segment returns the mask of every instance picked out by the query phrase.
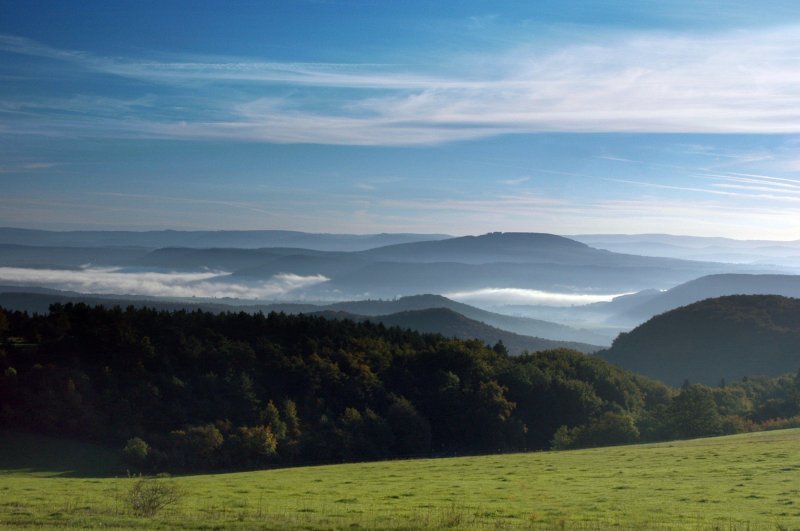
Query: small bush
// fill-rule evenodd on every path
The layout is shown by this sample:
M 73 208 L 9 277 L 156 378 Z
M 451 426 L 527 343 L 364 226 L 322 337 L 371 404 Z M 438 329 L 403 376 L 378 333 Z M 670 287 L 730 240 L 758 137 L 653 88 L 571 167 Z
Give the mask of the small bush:
M 145 464 L 150 451 L 149 445 L 142 439 L 138 437 L 133 438 L 128 440 L 127 443 L 122 452 L 122 457 L 125 464 L 139 471 Z
M 555 433 L 551 442 L 551 449 L 556 450 L 562 450 L 574 448 L 575 446 L 578 435 L 578 429 L 574 428 L 570 429 L 567 425 L 562 425 Z
M 183 493 L 177 485 L 165 481 L 161 479 L 149 478 L 138 478 L 127 493 L 127 504 L 135 515 L 147 517 L 152 517 L 165 507 L 178 503 L 183 497 Z
M 556 432 L 551 443 L 553 449 L 558 450 L 593 447 L 632 443 L 638 440 L 640 435 L 635 423 L 635 419 L 630 415 L 611 412 L 607 412 L 589 424 L 572 428 L 561 426 Z
M 721 425 L 723 434 L 727 434 L 746 433 L 756 431 L 759 429 L 759 425 L 751 420 L 738 415 L 730 415 L 722 417 L 722 421 Z

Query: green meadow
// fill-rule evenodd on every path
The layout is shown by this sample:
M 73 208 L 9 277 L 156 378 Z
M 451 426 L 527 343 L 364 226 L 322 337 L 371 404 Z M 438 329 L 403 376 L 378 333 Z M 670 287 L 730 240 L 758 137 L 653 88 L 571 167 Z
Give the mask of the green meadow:
M 489 529 L 800 529 L 800 430 L 796 429 L 697 440 L 585 450 L 410 460 L 279 469 L 255 472 L 184 476 L 157 479 L 180 488 L 181 500 L 152 517 L 135 516 L 124 499 L 136 479 L 110 476 L 116 468 L 114 454 L 98 447 L 18 434 L 0 434 L 0 527 L 19 528 L 108 527 L 136 528 L 273 529 L 414 529 L 418 528 Z

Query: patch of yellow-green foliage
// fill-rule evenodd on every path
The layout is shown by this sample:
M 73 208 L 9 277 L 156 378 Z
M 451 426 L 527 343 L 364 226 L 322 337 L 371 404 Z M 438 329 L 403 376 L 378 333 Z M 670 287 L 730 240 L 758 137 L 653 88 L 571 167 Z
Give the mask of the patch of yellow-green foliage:
M 98 472 L 112 458 L 98 449 L 84 455 L 96 470 L 83 468 L 80 453 L 88 448 L 18 435 L 0 434 L 0 527 L 23 528 L 86 527 L 284 529 L 337 529 L 342 528 L 565 529 L 800 529 L 800 429 L 685 441 L 573 451 L 412 460 L 281 469 L 268 471 L 190 476 L 156 479 L 181 488 L 181 500 L 150 517 L 136 516 L 124 500 L 137 479 L 104 477 Z M 47 458 L 38 462 L 20 453 L 20 446 L 29 451 L 36 446 Z

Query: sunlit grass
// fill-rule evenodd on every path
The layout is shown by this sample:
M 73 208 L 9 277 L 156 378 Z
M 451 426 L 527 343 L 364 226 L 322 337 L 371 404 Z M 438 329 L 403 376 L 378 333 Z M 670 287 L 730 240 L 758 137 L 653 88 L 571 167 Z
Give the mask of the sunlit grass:
M 121 499 L 134 480 L 123 478 L 84 477 L 40 467 L 0 471 L 0 527 L 92 527 L 107 526 L 151 528 L 355 528 L 384 529 L 407 528 L 476 528 L 495 529 L 538 528 L 773 529 L 800 529 L 800 429 L 699 440 L 576 451 L 397 461 L 282 469 L 258 472 L 187 476 L 165 479 L 180 485 L 185 494 L 182 502 L 152 518 L 134 517 Z

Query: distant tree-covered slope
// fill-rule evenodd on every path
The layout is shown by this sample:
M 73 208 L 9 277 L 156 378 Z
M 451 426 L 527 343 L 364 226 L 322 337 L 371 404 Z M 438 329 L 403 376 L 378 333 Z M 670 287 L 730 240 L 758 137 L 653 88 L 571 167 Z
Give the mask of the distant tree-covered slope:
M 527 352 L 567 348 L 588 354 L 601 349 L 600 346 L 576 342 L 551 340 L 509 332 L 469 318 L 448 308 L 429 308 L 420 310 L 410 310 L 386 315 L 372 316 L 360 316 L 343 312 L 324 311 L 317 314 L 330 318 L 348 318 L 356 320 L 368 320 L 390 326 L 410 329 L 423 333 L 435 333 L 460 339 L 477 339 L 492 346 L 501 341 L 510 354 L 517 355 Z
M 28 288 L 0 286 L 0 305 L 8 309 L 40 313 L 47 313 L 50 304 L 56 303 L 81 302 L 91 305 L 148 307 L 160 310 L 201 310 L 216 313 L 231 311 L 244 311 L 250 313 L 278 311 L 289 314 L 308 313 L 343 313 L 352 317 L 385 315 L 408 311 L 414 311 L 438 308 L 447 308 L 468 318 L 502 330 L 525 336 L 537 337 L 557 341 L 562 347 L 566 342 L 575 343 L 570 347 L 580 351 L 596 350 L 593 345 L 607 346 L 610 342 L 605 337 L 590 330 L 579 329 L 547 321 L 507 315 L 487 311 L 437 295 L 417 295 L 387 300 L 378 299 L 357 301 L 349 301 L 327 304 L 293 303 L 254 304 L 243 301 L 212 302 L 208 301 L 200 302 L 195 299 L 181 301 L 143 297 L 96 296 L 42 289 L 34 293 L 20 291 Z M 457 335 L 440 331 L 446 336 Z M 427 332 L 437 332 L 428 327 Z
M 776 375 L 800 369 L 800 299 L 763 295 L 735 295 L 704 300 L 657 316 L 628 333 L 620 334 L 609 350 L 599 352 L 598 356 L 623 367 L 672 384 L 680 384 L 685 380 L 716 385 L 721 379 L 732 380 L 759 375 Z

